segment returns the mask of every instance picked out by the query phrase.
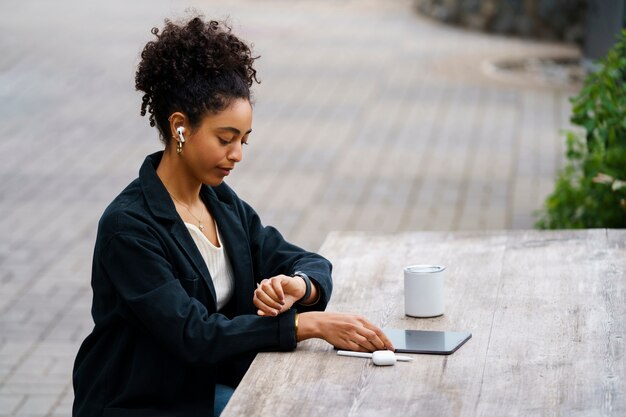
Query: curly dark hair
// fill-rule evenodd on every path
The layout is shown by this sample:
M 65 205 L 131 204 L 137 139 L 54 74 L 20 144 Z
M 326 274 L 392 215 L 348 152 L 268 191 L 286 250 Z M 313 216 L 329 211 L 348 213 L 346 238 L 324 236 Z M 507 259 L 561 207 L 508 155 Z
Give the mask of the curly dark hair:
M 169 139 L 169 123 L 168 118 L 173 112 L 180 111 L 188 117 L 191 127 L 196 128 L 207 113 L 216 113 L 225 109 L 236 98 L 252 99 L 250 89 L 254 81 L 258 82 L 253 64 L 258 57 L 253 57 L 249 46 L 231 33 L 231 27 L 225 23 L 212 20 L 206 23 L 201 15 L 197 15 L 185 23 L 175 24 L 167 18 L 161 34 L 155 26 L 151 31 L 157 39 L 147 43 L 142 52 L 135 78 L 135 89 L 144 92 L 141 109 L 142 116 L 149 112 L 150 126 L 157 126 L 163 143 L 168 147 Z

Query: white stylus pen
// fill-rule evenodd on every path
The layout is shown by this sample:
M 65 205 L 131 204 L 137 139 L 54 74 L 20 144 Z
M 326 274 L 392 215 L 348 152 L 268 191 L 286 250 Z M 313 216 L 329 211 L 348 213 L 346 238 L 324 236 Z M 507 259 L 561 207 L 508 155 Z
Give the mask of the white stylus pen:
M 373 358 L 375 354 L 377 354 L 380 352 L 385 352 L 385 356 L 386 355 L 390 354 L 386 352 L 389 352 L 394 355 L 397 361 L 412 361 L 413 358 L 405 356 L 400 356 L 390 351 L 377 351 L 373 353 L 359 352 L 348 351 L 338 350 L 336 354 L 343 356 L 347 356 L 367 358 Z

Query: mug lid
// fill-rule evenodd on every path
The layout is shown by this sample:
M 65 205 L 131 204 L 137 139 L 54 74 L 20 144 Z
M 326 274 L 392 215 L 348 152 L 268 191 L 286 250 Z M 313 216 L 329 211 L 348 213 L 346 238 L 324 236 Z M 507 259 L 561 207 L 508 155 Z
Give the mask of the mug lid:
M 408 266 L 404 268 L 405 272 L 412 273 L 434 273 L 443 271 L 446 267 L 445 266 L 435 265 L 411 265 L 413 266 Z

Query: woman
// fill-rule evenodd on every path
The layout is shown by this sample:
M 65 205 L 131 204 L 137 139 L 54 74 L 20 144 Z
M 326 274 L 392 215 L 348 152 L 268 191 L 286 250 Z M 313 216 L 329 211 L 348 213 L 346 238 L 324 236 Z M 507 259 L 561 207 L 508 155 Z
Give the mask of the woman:
M 157 127 L 165 149 L 147 157 L 137 178 L 107 207 L 99 223 L 92 272 L 94 330 L 81 345 L 74 367 L 74 416 L 218 416 L 257 352 L 294 350 L 298 341 L 321 337 L 338 348 L 366 351 L 394 348 L 381 330 L 360 316 L 324 312 L 332 290 L 330 262 L 320 256 L 303 250 L 285 241 L 277 230 L 262 225 L 256 213 L 222 181 L 242 158 L 242 149 L 250 138 L 252 121 L 250 89 L 256 78 L 251 50 L 222 23 L 194 18 L 179 25 L 166 20 L 164 31 L 152 30 L 156 38 L 145 46 L 136 75 L 136 88 L 144 93 L 141 114 L 150 113 L 150 124 Z

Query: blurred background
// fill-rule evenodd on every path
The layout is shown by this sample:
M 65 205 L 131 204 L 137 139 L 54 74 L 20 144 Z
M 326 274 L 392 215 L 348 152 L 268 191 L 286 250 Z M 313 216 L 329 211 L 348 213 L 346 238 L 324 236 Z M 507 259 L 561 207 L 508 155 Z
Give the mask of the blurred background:
M 142 96 L 134 90 L 134 74 L 142 47 L 151 39 L 150 28 L 162 26 L 164 18 L 183 19 L 191 6 L 209 18 L 228 19 L 236 33 L 253 44 L 261 86 L 256 86 L 253 131 L 242 162 L 226 181 L 258 211 L 264 223 L 276 226 L 292 242 L 316 251 L 331 230 L 364 230 L 388 233 L 411 230 L 532 229 L 534 214 L 553 187 L 555 173 L 563 165 L 564 139 L 558 130 L 569 127 L 570 97 L 579 91 L 583 74 L 581 60 L 603 46 L 585 45 L 584 3 L 559 1 L 262 0 L 204 1 L 29 1 L 3 0 L 0 6 L 0 141 L 0 416 L 69 416 L 72 401 L 71 368 L 78 345 L 91 329 L 90 265 L 97 222 L 106 205 L 135 177 L 145 156 L 161 148 L 157 133 L 139 113 Z

